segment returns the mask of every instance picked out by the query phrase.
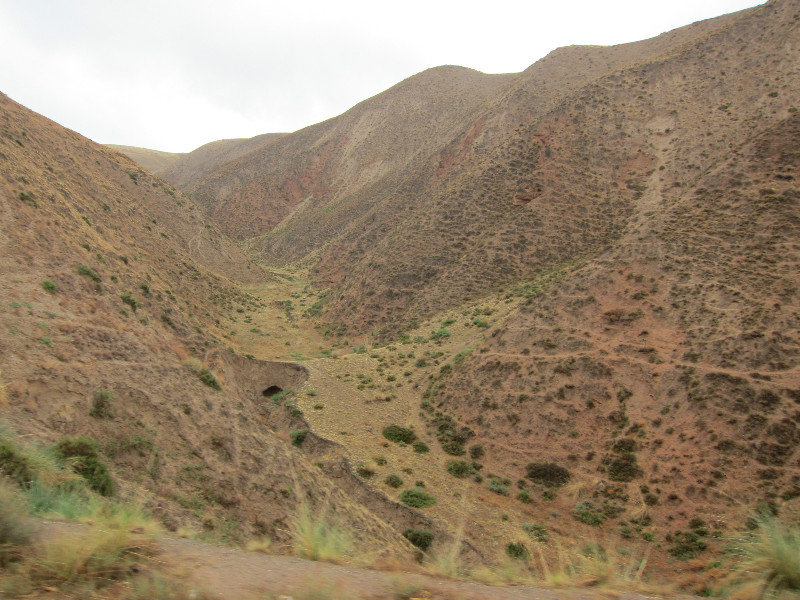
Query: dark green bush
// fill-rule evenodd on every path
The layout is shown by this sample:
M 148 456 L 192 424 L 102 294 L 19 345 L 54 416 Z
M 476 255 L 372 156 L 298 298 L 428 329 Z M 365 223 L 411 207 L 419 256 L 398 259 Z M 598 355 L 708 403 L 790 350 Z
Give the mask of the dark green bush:
M 48 279 L 42 280 L 42 288 L 46 291 L 51 294 L 55 294 L 57 291 L 57 287 L 55 283 Z
M 365 478 L 370 478 L 375 475 L 375 471 L 369 467 L 365 465 L 358 465 L 356 468 L 356 472 L 360 477 Z
M 33 479 L 34 475 L 33 466 L 30 461 L 12 441 L 5 439 L 0 439 L 0 472 L 21 485 L 29 485 Z
M 88 415 L 98 419 L 106 419 L 113 418 L 112 402 L 113 398 L 112 392 L 102 389 L 97 389 L 94 393 L 90 410 Z
M 306 438 L 308 431 L 307 429 L 303 429 L 299 430 L 294 430 L 290 432 L 290 438 L 292 445 L 297 446 L 301 446 Z
M 198 376 L 201 381 L 206 385 L 216 390 L 221 390 L 221 387 L 215 376 L 207 368 L 203 368 L 198 372 Z
M 403 480 L 398 475 L 394 474 L 390 474 L 384 479 L 384 483 L 389 486 L 396 489 L 403 485 Z
M 110 496 L 114 494 L 114 483 L 106 467 L 100 460 L 98 454 L 98 446 L 94 441 L 84 437 L 62 438 L 54 447 L 57 456 L 72 467 L 74 471 L 86 480 L 90 488 L 104 496 Z
M 430 548 L 434 538 L 434 533 L 428 530 L 414 529 L 407 529 L 401 534 L 412 544 L 421 550 L 426 551 Z
M 517 498 L 519 502 L 526 503 L 526 504 L 531 502 L 532 498 L 530 492 L 527 490 L 522 490 L 518 493 Z
M 470 447 L 469 452 L 470 457 L 474 460 L 477 460 L 481 458 L 485 455 L 485 451 L 483 445 L 477 444 Z
M 626 453 L 612 460 L 608 465 L 607 470 L 609 478 L 614 481 L 626 482 L 631 481 L 635 478 L 640 476 L 644 473 L 638 465 L 636 455 L 631 453 Z
M 469 462 L 461 460 L 452 460 L 447 462 L 446 469 L 448 473 L 457 478 L 466 478 L 475 472 L 472 466 Z
M 696 532 L 679 532 L 672 536 L 673 545 L 668 548 L 668 552 L 677 559 L 684 560 L 695 558 L 698 553 L 706 549 L 707 545 Z
M 403 491 L 399 496 L 400 501 L 410 506 L 417 508 L 423 508 L 431 506 L 436 502 L 434 497 L 418 487 L 416 487 Z
M 409 444 L 413 443 L 417 438 L 417 437 L 413 430 L 396 425 L 388 425 L 382 431 L 382 435 L 387 439 L 393 442 Z
M 612 449 L 614 452 L 623 454 L 635 452 L 637 448 L 637 445 L 635 440 L 628 438 L 624 438 L 619 440 L 618 440 L 613 444 Z
M 506 554 L 510 557 L 514 559 L 520 560 L 524 560 L 529 557 L 529 553 L 526 547 L 523 543 L 519 542 L 515 543 L 510 541 L 506 546 Z
M 453 440 L 447 441 L 441 444 L 443 451 L 450 455 L 457 456 L 461 456 L 466 453 L 464 447 L 463 443 Z
M 532 462 L 527 465 L 526 469 L 528 478 L 535 482 L 548 487 L 558 487 L 567 483 L 570 479 L 570 474 L 567 469 L 552 462 L 547 463 L 539 462 Z
M 429 449 L 428 445 L 421 441 L 417 441 L 413 443 L 413 451 L 416 453 L 428 453 L 430 449 Z

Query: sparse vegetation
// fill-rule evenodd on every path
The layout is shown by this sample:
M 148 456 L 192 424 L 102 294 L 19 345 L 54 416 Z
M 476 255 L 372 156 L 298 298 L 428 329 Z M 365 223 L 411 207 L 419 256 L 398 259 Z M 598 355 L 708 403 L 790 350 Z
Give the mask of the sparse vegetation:
M 412 444 L 417 438 L 415 432 L 411 429 L 395 425 L 388 425 L 382 431 L 382 436 L 393 442 L 397 443 Z
M 198 379 L 206 385 L 216 390 L 221 390 L 221 387 L 218 381 L 212 372 L 206 368 L 202 368 L 198 373 Z
M 351 554 L 353 549 L 353 541 L 352 536 L 340 523 L 329 516 L 327 508 L 313 510 L 307 502 L 301 502 L 298 506 L 296 512 L 291 521 L 289 530 L 291 535 L 294 552 L 303 559 L 314 560 L 341 561 Z
M 57 286 L 52 280 L 46 279 L 42 281 L 42 288 L 47 292 L 54 295 L 57 291 Z
M 436 503 L 435 498 L 419 487 L 413 487 L 402 492 L 399 496 L 400 501 L 414 508 L 425 508 L 431 506 Z
M 569 482 L 570 478 L 570 474 L 567 469 L 554 463 L 532 462 L 527 465 L 526 470 L 526 477 L 539 484 L 549 487 L 559 487 Z
M 407 529 L 403 532 L 403 536 L 412 544 L 423 551 L 427 551 L 433 543 L 434 535 L 432 531 L 420 529 Z
M 302 429 L 298 430 L 292 430 L 290 433 L 290 440 L 293 446 L 302 446 L 308 434 L 308 429 Z
M 114 417 L 112 406 L 113 395 L 110 391 L 102 389 L 96 389 L 93 395 L 92 404 L 89 413 L 93 418 L 100 419 L 109 419 Z

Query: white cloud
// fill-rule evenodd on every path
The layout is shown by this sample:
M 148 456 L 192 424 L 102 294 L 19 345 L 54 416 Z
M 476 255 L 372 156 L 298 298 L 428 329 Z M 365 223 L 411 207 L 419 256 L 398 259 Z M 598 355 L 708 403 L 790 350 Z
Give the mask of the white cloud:
M 207 0 L 116 2 L 108 0 L 0 0 L 0 67 L 2 91 L 31 108 L 98 141 L 184 152 L 213 139 L 250 136 L 271 131 L 291 131 L 332 116 L 420 70 L 442 64 L 457 64 L 488 72 L 519 72 L 557 46 L 577 43 L 610 44 L 642 39 L 688 23 L 750 6 L 755 0 L 677 0 L 656 4 L 630 0 L 496 1 L 492 3 L 411 0 L 402 4 L 357 0 L 299 2 L 245 0 L 225 3 Z

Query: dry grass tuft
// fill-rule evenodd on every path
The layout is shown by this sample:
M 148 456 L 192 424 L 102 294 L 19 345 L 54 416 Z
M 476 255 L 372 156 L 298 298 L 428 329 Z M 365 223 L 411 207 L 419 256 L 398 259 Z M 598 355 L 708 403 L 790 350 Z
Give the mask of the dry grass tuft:
M 339 562 L 352 555 L 353 547 L 352 535 L 337 521 L 332 520 L 328 514 L 327 503 L 322 509 L 313 510 L 307 501 L 301 501 L 294 516 L 291 520 L 289 529 L 292 539 L 292 546 L 295 553 L 305 559 Z

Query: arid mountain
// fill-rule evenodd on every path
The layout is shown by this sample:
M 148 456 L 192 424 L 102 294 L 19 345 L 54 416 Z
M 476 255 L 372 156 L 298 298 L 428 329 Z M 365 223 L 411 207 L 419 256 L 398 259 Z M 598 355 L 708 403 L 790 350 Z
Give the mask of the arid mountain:
M 289 135 L 210 171 L 182 174 L 180 187 L 211 214 L 228 234 L 246 241 L 251 253 L 273 263 L 310 258 L 318 285 L 332 289 L 324 320 L 342 333 L 396 335 L 402 325 L 564 263 L 598 254 L 615 243 L 645 213 L 661 209 L 652 199 L 662 193 L 667 202 L 690 189 L 697 177 L 728 157 L 730 147 L 784 117 L 797 95 L 795 3 L 775 1 L 756 8 L 685 27 L 642 42 L 610 47 L 570 47 L 557 50 L 518 75 L 491 76 L 456 67 L 442 67 L 418 74 L 336 118 Z
M 287 440 L 291 416 L 278 410 L 262 392 L 269 387 L 294 388 L 305 382 L 306 370 L 298 365 L 266 362 L 238 356 L 225 349 L 233 315 L 261 306 L 259 301 L 240 287 L 270 278 L 221 233 L 190 200 L 122 155 L 91 142 L 0 95 L 0 298 L 2 419 L 24 435 L 49 443 L 63 436 L 85 436 L 97 443 L 122 496 L 141 495 L 170 528 L 191 524 L 233 541 L 251 535 L 285 536 L 286 520 L 300 500 L 326 495 L 363 536 L 363 543 L 398 555 L 412 547 L 386 519 L 412 524 L 414 517 L 386 504 L 382 518 L 348 498 L 345 487 L 361 493 L 357 479 L 340 478 L 336 484 Z

